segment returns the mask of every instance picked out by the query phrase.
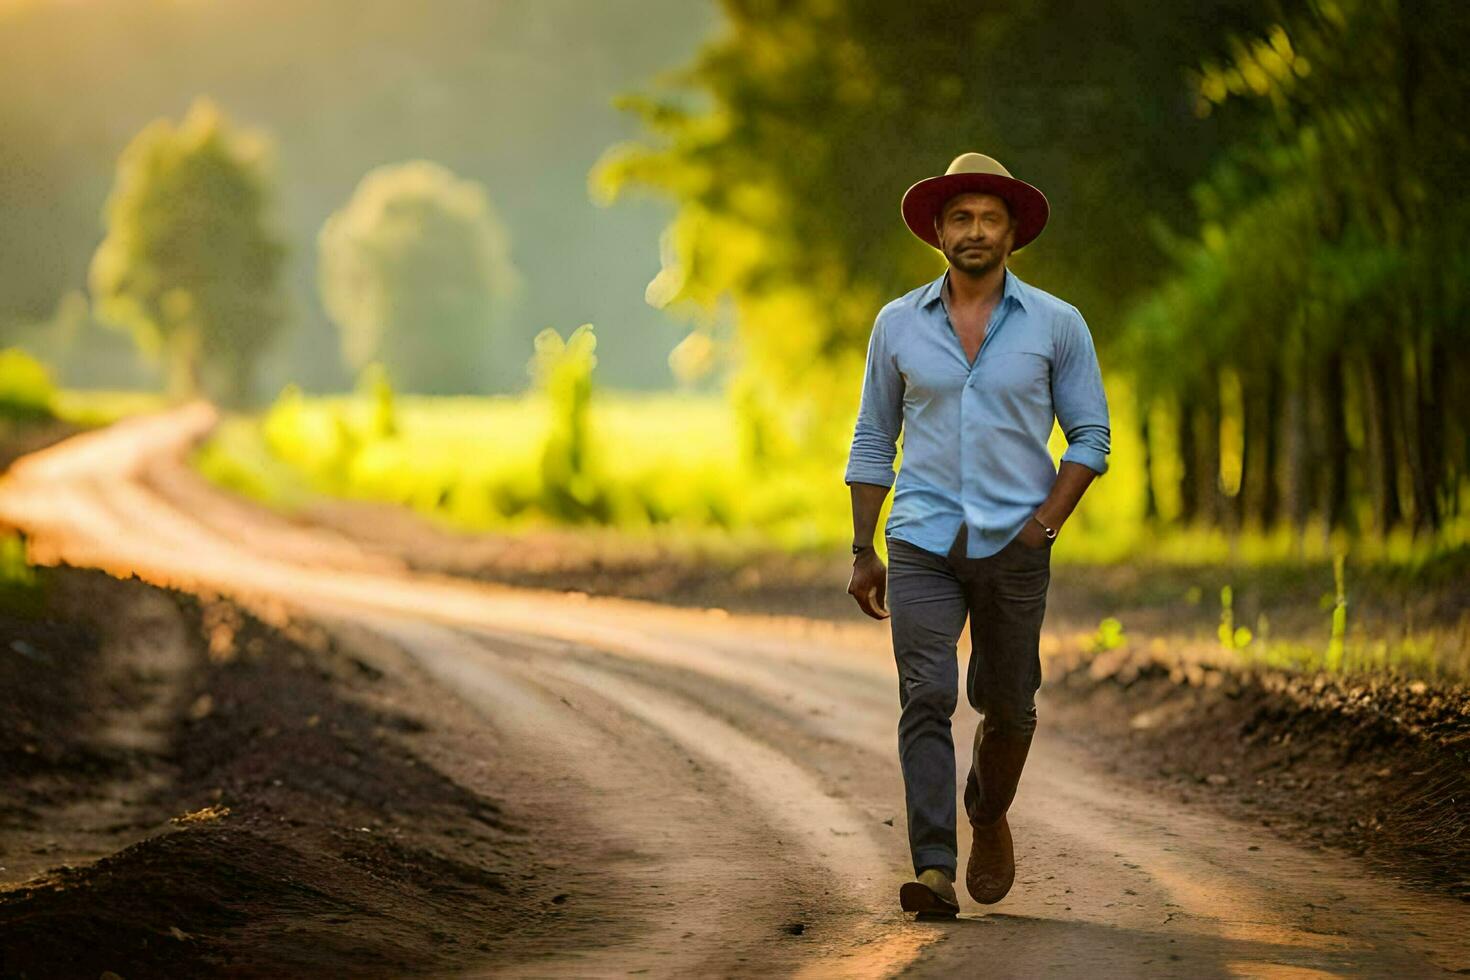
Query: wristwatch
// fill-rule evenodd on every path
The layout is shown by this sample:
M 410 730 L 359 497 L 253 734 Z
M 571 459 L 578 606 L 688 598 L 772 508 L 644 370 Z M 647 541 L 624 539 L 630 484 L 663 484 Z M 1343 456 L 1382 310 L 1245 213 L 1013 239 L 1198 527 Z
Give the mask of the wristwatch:
M 1050 527 L 1038 517 L 1034 513 L 1031 518 L 1042 526 L 1048 539 L 1055 539 L 1057 535 L 1057 529 Z
M 866 550 L 875 548 L 875 545 L 871 544 L 862 545 L 855 543 L 852 546 L 852 554 L 855 556 Z

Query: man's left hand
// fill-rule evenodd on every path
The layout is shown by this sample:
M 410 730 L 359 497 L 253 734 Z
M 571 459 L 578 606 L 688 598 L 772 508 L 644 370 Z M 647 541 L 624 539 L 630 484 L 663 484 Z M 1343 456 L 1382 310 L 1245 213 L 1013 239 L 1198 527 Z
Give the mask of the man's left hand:
M 1053 539 L 1049 539 L 1042 525 L 1034 518 L 1028 518 L 1026 523 L 1018 534 L 1018 538 L 1024 546 L 1039 549 L 1052 547 Z

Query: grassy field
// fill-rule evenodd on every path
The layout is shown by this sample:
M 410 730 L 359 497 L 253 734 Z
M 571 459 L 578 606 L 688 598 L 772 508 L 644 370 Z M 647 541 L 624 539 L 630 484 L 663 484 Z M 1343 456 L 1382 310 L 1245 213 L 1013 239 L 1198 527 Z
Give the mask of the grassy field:
M 404 504 L 447 524 L 469 530 L 508 531 L 591 521 L 638 533 L 719 529 L 792 552 L 844 551 L 852 533 L 848 488 L 842 483 L 848 442 L 835 439 L 823 452 L 754 464 L 745 450 L 737 417 L 722 399 L 711 396 L 598 392 L 590 416 L 585 470 L 567 481 L 571 495 L 605 502 L 600 515 L 570 520 L 552 504 L 542 456 L 555 422 L 551 402 L 537 393 L 518 397 L 448 398 L 397 397 L 393 407 L 394 431 L 385 435 L 375 421 L 375 403 L 365 397 L 282 398 L 265 417 L 230 417 L 195 459 L 199 468 L 216 481 L 275 506 L 292 507 L 308 492 Z M 1122 465 L 1095 483 L 1068 527 L 1075 557 L 1097 561 L 1120 560 L 1139 544 L 1137 528 L 1114 518 L 1141 510 L 1141 488 Z M 1066 442 L 1056 431 L 1053 452 L 1059 458 Z
M 107 425 L 130 415 L 163 410 L 171 403 L 164 395 L 154 392 L 131 390 L 84 390 L 63 388 L 55 391 L 51 406 L 56 417 L 80 426 L 91 427 Z
M 391 433 L 376 402 L 364 396 L 302 397 L 287 393 L 263 417 L 231 416 L 196 456 L 196 464 L 210 478 L 272 505 L 289 509 L 311 493 L 403 504 L 447 525 L 475 531 L 505 531 L 590 522 L 636 531 L 714 529 L 749 535 L 788 551 L 843 551 L 851 537 L 849 496 L 842 479 L 848 438 L 836 437 L 819 453 L 755 464 L 747 457 L 737 417 L 724 400 L 709 396 L 598 391 L 590 412 L 586 467 L 566 481 L 570 496 L 607 502 L 602 513 L 569 518 L 551 503 L 543 454 L 555 423 L 552 405 L 542 395 L 442 398 L 398 396 L 393 400 Z M 1452 525 L 1436 539 L 1414 539 L 1404 531 L 1379 539 L 1280 528 L 1269 534 L 1160 527 L 1143 520 L 1145 493 L 1141 454 L 1126 389 L 1111 385 L 1113 441 L 1109 472 L 1093 482 L 1066 529 L 1065 560 L 1101 565 L 1147 558 L 1181 565 L 1256 564 L 1283 561 L 1330 561 L 1335 554 L 1416 568 L 1467 546 L 1470 521 Z M 1172 506 L 1169 486 L 1153 488 L 1165 514 Z M 1067 443 L 1055 428 L 1050 448 L 1059 459 Z

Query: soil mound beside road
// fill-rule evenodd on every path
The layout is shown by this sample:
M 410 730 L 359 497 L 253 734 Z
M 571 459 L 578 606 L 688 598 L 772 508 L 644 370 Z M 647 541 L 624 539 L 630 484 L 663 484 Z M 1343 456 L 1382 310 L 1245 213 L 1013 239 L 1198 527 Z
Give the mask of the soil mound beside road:
M 321 629 L 267 608 L 259 616 L 239 605 L 64 566 L 39 569 L 46 605 L 34 617 L 0 616 L 0 798 L 8 801 L 0 815 L 0 973 L 7 977 L 97 977 L 106 969 L 128 979 L 153 976 L 407 975 L 447 970 L 493 956 L 500 937 L 534 935 L 553 926 L 564 909 L 530 845 L 525 821 L 462 786 L 448 771 L 472 747 L 457 741 L 455 709 L 422 678 L 398 669 L 388 648 L 347 648 Z M 494 767 L 493 754 L 467 761 Z
M 1151 653 L 1121 650 L 1091 658 L 1058 656 L 1048 662 L 1047 689 L 1063 730 L 1107 746 L 1109 770 L 1144 786 L 1275 829 L 1288 838 L 1360 855 L 1396 877 L 1470 901 L 1470 688 L 1380 677 L 1348 679 L 1166 661 Z

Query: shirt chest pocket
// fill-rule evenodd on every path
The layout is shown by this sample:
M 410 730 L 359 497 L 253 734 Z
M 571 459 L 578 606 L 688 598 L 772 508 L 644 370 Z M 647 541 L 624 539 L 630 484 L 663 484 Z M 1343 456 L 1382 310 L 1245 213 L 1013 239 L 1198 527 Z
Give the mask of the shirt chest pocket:
M 985 351 L 984 362 L 974 382 L 986 392 L 1005 399 L 1039 406 L 1049 404 L 1052 362 L 1050 345 L 1043 340 L 1025 337 L 1015 339 L 1000 349 Z

